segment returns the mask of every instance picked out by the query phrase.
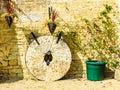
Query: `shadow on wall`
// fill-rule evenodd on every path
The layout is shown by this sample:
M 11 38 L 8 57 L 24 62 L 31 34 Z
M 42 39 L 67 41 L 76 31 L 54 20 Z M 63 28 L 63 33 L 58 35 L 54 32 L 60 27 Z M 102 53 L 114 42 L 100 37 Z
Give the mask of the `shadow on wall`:
M 66 74 L 62 79 L 69 79 L 82 78 L 83 76 L 83 67 L 82 63 L 77 54 L 78 53 L 74 51 L 70 51 L 72 52 L 72 60 L 71 65 L 69 70 Z
M 9 28 L 5 20 L 3 19 L 4 20 L 0 20 L 0 82 L 7 82 L 5 81 L 10 80 L 10 82 L 18 80 L 23 79 L 23 71 L 21 66 L 21 62 L 19 58 L 20 58 L 20 54 L 18 48 L 18 44 L 17 44 L 18 42 L 16 37 L 15 26 L 13 25 Z
M 77 54 L 78 51 L 74 48 L 73 47 L 71 44 L 69 38 L 68 41 L 66 37 L 64 37 L 65 40 L 69 47 L 71 51 L 72 56 L 72 60 L 70 68 L 66 75 L 61 79 L 68 79 L 81 78 L 83 77 L 83 62 L 82 64 L 81 60 Z

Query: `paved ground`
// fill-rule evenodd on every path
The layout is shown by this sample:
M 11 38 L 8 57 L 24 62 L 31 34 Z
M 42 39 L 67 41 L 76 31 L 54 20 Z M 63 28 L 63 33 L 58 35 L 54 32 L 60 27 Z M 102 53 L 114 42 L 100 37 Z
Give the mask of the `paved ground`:
M 2 83 L 0 85 L 0 90 L 120 90 L 120 81 L 119 81 L 112 79 L 108 79 L 101 81 L 89 81 L 83 78 L 78 78 L 80 79 L 76 79 L 62 80 L 50 82 L 41 81 L 31 80 L 22 80 L 14 82 L 6 81 L 8 82 Z

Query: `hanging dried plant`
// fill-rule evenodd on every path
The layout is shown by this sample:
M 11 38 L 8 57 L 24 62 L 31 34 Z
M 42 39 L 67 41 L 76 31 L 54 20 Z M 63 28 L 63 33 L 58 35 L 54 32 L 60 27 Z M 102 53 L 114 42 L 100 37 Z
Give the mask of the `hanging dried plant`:
M 14 12 L 14 8 L 13 10 L 10 0 L 6 0 L 5 2 L 4 0 L 4 4 L 8 15 L 12 14 Z
M 55 29 L 56 29 L 56 25 L 55 20 L 57 16 L 58 15 L 56 10 L 55 9 L 51 9 L 53 8 L 51 7 L 48 8 L 49 12 L 49 16 L 48 27 L 51 34 L 54 33 Z
M 5 15 L 5 18 L 7 23 L 9 27 L 12 25 L 13 21 L 13 17 L 11 16 L 14 12 L 14 10 L 11 4 L 10 0 L 6 0 L 5 2 L 4 0 L 4 5 L 6 9 L 7 13 L 7 15 Z
M 15 3 L 13 1 L 9 0 L 0 0 L 0 11 L 1 9 L 0 13 L 0 17 L 5 17 L 5 19 L 9 27 L 11 26 L 13 22 L 13 18 L 16 16 L 14 8 L 15 8 L 14 5 L 15 7 Z
M 54 22 L 57 16 L 57 11 L 56 10 L 52 10 L 51 14 L 51 18 L 53 22 Z

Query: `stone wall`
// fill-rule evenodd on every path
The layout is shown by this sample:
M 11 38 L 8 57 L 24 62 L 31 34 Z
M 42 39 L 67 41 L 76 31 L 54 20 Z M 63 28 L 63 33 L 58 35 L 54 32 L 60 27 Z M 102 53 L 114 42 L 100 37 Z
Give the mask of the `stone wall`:
M 1 80 L 14 79 L 22 79 L 23 77 L 23 71 L 21 67 L 20 52 L 19 54 L 18 45 L 18 39 L 16 37 L 17 34 L 16 34 L 14 25 L 10 28 L 9 29 L 5 21 L 1 19 L 0 20 L 0 82 Z
M 6 78 L 6 79 L 14 77 L 15 78 L 17 77 L 32 78 L 32 77 L 27 68 L 25 64 L 25 57 L 27 49 L 29 45 L 33 39 L 30 33 L 33 32 L 35 33 L 37 37 L 41 36 L 42 35 L 50 35 L 50 34 L 46 25 L 45 24 L 48 19 L 48 7 L 51 6 L 56 9 L 59 15 L 60 16 L 56 19 L 59 21 L 58 27 L 56 28 L 56 32 L 62 29 L 64 29 L 64 31 L 68 31 L 64 28 L 62 28 L 62 25 L 65 23 L 70 23 L 76 20 L 78 20 L 82 17 L 83 18 L 91 19 L 96 17 L 101 10 L 103 10 L 104 4 L 112 5 L 114 9 L 118 8 L 116 6 L 116 0 L 13 0 L 23 12 L 20 12 L 16 9 L 18 16 L 19 17 L 14 20 L 14 25 L 10 28 L 7 27 L 5 21 L 0 22 L 0 31 L 1 29 L 0 36 L 0 61 L 1 61 L 0 68 L 0 72 L 1 78 Z M 64 78 L 70 78 L 85 77 L 85 61 L 86 59 L 73 49 L 71 47 L 72 56 L 72 60 L 71 67 L 68 73 L 66 74 Z

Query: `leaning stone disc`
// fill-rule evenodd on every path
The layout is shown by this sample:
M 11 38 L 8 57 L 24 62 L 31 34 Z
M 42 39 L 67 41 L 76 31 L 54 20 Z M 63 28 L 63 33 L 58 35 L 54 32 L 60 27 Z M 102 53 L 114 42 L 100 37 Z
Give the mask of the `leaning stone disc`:
M 26 55 L 26 64 L 29 70 L 32 74 L 35 77 L 40 80 L 50 81 L 57 80 L 61 78 L 66 74 L 70 67 L 71 61 L 71 53 L 69 48 L 67 44 L 62 40 L 61 40 L 57 43 L 56 44 L 57 37 L 49 36 L 42 36 L 36 39 L 39 41 L 40 45 L 38 45 L 35 41 L 35 40 L 32 42 L 28 48 Z M 45 53 L 46 53 L 50 50 L 51 51 L 53 58 L 49 65 L 47 65 L 44 59 Z

